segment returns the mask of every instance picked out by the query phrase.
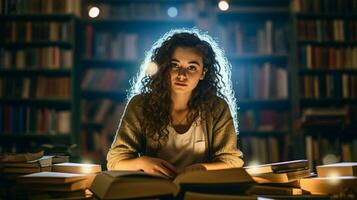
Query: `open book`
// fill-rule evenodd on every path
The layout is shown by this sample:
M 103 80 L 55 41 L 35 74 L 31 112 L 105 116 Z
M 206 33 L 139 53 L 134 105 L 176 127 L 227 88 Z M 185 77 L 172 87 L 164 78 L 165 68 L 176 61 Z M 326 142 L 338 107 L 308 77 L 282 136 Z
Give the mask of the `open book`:
M 250 175 L 246 172 L 244 168 L 234 168 L 230 169 L 205 171 L 197 171 L 184 173 L 177 176 L 174 181 L 156 176 L 150 175 L 144 172 L 138 171 L 105 171 L 97 175 L 90 188 L 92 192 L 102 199 L 122 199 L 137 198 L 182 195 L 184 191 L 188 191 L 216 193 L 232 193 L 236 194 L 245 191 L 254 181 Z

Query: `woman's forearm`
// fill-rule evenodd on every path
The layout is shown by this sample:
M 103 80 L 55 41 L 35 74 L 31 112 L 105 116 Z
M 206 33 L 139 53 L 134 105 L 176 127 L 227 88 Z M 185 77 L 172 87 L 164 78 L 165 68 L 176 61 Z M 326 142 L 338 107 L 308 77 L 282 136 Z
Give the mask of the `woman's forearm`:
M 136 158 L 132 158 L 124 160 L 122 160 L 114 164 L 112 168 L 108 170 L 132 170 L 137 171 L 141 170 L 140 165 L 140 157 Z

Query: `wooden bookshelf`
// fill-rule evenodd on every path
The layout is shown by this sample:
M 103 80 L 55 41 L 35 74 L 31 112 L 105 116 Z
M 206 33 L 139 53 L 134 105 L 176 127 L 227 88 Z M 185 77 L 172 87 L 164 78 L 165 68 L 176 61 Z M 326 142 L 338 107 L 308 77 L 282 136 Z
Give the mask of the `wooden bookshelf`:
M 351 121 L 343 125 L 339 128 L 332 128 L 307 126 L 297 133 L 295 138 L 294 151 L 295 158 L 300 157 L 304 157 L 308 159 L 315 165 L 322 164 L 323 160 L 327 155 L 337 157 L 334 162 L 355 160 L 357 157 L 357 138 L 348 133 L 354 132 L 357 130 L 354 125 L 356 122 L 356 110 L 357 96 L 355 91 L 357 88 L 357 63 L 354 59 L 355 55 L 354 50 L 357 46 L 356 33 L 348 30 L 353 27 L 357 20 L 356 12 L 357 4 L 343 1 L 336 4 L 332 1 L 308 1 L 294 0 L 292 3 L 292 10 L 294 39 L 292 44 L 294 51 L 294 72 L 292 76 L 294 83 L 292 88 L 295 99 L 293 103 L 295 120 L 306 118 L 309 120 L 302 122 L 308 124 L 310 119 L 306 117 L 308 111 L 320 110 L 333 112 L 332 111 L 338 109 L 348 108 L 347 116 L 344 117 Z M 326 114 L 325 118 L 331 117 Z
M 272 162 L 287 158 L 288 154 L 283 144 L 282 139 L 288 136 L 290 127 L 289 114 L 291 111 L 290 95 L 288 91 L 289 83 L 287 77 L 289 73 L 290 54 L 286 35 L 289 28 L 289 5 L 288 1 L 271 1 L 267 6 L 265 2 L 259 0 L 249 1 L 231 1 L 229 11 L 221 11 L 215 9 L 216 16 L 219 24 L 218 29 L 216 26 L 212 32 L 217 32 L 217 37 L 222 41 L 225 51 L 229 53 L 228 59 L 232 64 L 232 78 L 237 98 L 238 105 L 239 127 L 240 132 L 238 139 L 241 149 L 245 154 L 245 162 L 249 163 L 253 160 L 262 163 Z M 266 154 L 269 148 L 279 149 L 283 152 L 282 154 L 274 153 L 274 156 Z M 277 85 L 284 85 L 285 89 L 281 87 L 278 88 Z M 280 82 L 272 83 L 279 79 Z M 282 93 L 277 92 L 287 89 Z M 257 154 L 261 151 L 261 156 Z
M 78 46 L 76 38 L 78 33 L 78 7 L 69 6 L 65 9 L 65 4 L 80 6 L 79 1 L 63 1 L 60 7 L 56 7 L 56 11 L 52 10 L 54 5 L 50 2 L 30 7 L 28 6 L 31 1 L 17 1 L 9 8 L 9 1 L 3 1 L 0 11 L 0 19 L 3 23 L 1 28 L 2 38 L 0 42 L 0 78 L 1 82 L 0 97 L 0 125 L 0 140 L 1 152 L 5 151 L 22 152 L 41 148 L 43 144 L 64 145 L 78 144 L 78 132 L 79 105 L 77 77 L 78 77 L 76 54 L 78 53 Z M 45 51 L 52 52 L 53 56 L 45 55 Z M 12 88 L 19 91 L 7 93 Z M 14 87 L 15 80 L 18 86 Z M 76 152 L 71 156 L 76 156 Z

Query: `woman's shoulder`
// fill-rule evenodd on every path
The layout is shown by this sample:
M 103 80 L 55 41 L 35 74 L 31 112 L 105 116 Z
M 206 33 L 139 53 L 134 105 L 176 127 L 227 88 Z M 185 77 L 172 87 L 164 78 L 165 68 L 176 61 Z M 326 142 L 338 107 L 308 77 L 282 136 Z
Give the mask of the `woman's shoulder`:
M 213 102 L 215 102 L 214 104 L 215 106 L 214 107 L 222 109 L 220 108 L 224 107 L 228 106 L 228 104 L 226 100 L 222 97 L 218 96 L 214 96 L 213 98 Z
M 135 95 L 128 99 L 127 104 L 127 108 L 128 110 L 132 110 L 141 111 L 141 110 L 143 103 L 143 95 L 139 94 L 140 95 Z
M 129 99 L 129 103 L 132 104 L 138 104 L 142 103 L 144 98 L 142 94 L 138 94 L 133 96 Z

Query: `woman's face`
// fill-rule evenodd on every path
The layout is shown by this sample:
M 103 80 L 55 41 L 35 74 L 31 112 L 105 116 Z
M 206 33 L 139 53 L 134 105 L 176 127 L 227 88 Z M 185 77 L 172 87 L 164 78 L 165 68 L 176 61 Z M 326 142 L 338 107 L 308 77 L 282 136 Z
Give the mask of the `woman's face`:
M 203 60 L 202 56 L 198 51 L 193 48 L 187 47 L 177 47 L 174 51 L 170 62 L 171 70 L 170 68 L 171 91 L 173 93 L 185 93 L 190 94 L 195 88 L 200 80 L 203 80 L 206 70 L 203 65 Z

